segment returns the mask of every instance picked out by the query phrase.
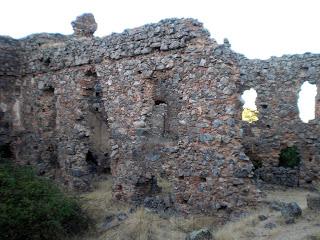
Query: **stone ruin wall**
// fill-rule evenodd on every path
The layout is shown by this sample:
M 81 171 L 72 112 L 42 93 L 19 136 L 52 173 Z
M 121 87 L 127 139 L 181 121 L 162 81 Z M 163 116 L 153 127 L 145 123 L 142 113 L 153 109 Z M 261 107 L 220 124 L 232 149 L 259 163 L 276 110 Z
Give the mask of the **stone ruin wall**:
M 11 114 L 18 108 L 18 98 L 20 94 L 20 87 L 17 82 L 17 77 L 21 75 L 20 66 L 21 58 L 20 49 L 20 45 L 18 41 L 10 38 L 0 38 L 0 91 L 0 141 L 2 146 L 9 146 L 10 142 L 10 135 L 13 129 L 13 126 L 19 125 L 19 115 L 15 115 Z
M 257 122 L 250 124 L 243 122 L 244 136 L 243 143 L 246 149 L 246 153 L 250 158 L 262 162 L 262 168 L 258 171 L 264 181 L 291 186 L 310 186 L 315 181 L 319 181 L 320 163 L 320 138 L 319 140 L 320 128 L 319 124 L 320 116 L 320 55 L 307 53 L 302 55 L 286 55 L 280 58 L 274 57 L 268 60 L 249 60 L 240 56 L 239 60 L 242 91 L 253 87 L 257 92 L 256 104 L 259 112 L 259 119 Z M 315 119 L 305 123 L 299 118 L 299 110 L 297 105 L 299 93 L 304 82 L 308 82 L 317 86 L 317 96 L 315 101 L 316 111 Z M 279 157 L 281 150 L 294 145 L 298 147 L 301 158 L 301 165 L 295 169 L 289 169 L 279 168 Z
M 113 191 L 115 199 L 140 202 L 148 198 L 157 198 L 156 204 L 186 212 L 193 210 L 206 212 L 227 207 L 237 207 L 254 203 L 258 197 L 258 192 L 252 180 L 253 166 L 246 154 L 263 158 L 266 167 L 271 166 L 278 157 L 280 147 L 297 137 L 295 133 L 282 136 L 280 125 L 272 119 L 273 132 L 264 127 L 271 115 L 263 115 L 255 125 L 246 126 L 241 123 L 241 111 L 240 94 L 252 85 L 258 92 L 258 107 L 262 102 L 279 101 L 266 92 L 275 88 L 289 90 L 276 81 L 283 74 L 283 79 L 291 82 L 295 80 L 289 70 L 284 71 L 280 66 L 274 67 L 270 62 L 268 71 L 275 76 L 272 84 L 263 80 L 265 69 L 263 61 L 248 60 L 232 52 L 228 43 L 218 45 L 200 23 L 191 19 L 170 19 L 101 38 L 92 37 L 97 25 L 87 14 L 72 23 L 76 34 L 69 36 L 54 34 L 35 34 L 19 40 L 4 37 L 0 37 L 0 98 L 1 102 L 0 123 L 0 144 L 9 144 L 15 161 L 36 166 L 39 174 L 48 176 L 65 185 L 78 190 L 88 190 L 93 179 L 98 174 L 111 172 L 114 184 Z M 301 145 L 308 140 L 308 154 L 313 154 L 314 164 L 318 161 L 317 124 L 302 124 L 300 120 L 300 125 L 310 129 L 298 138 Z M 159 180 L 169 181 L 171 194 L 160 200 L 161 190 L 158 185 Z M 287 93 L 281 100 L 285 106 L 295 106 Z M 292 127 L 285 121 L 280 121 L 286 130 Z M 259 143 L 253 152 L 248 151 L 248 147 Z M 303 174 L 312 169 L 309 162 Z M 301 61 L 308 62 L 308 58 L 300 55 Z M 271 147 L 273 151 L 266 151 L 265 146 Z M 267 111 L 279 112 L 268 107 Z M 271 141 L 270 136 L 279 140 Z

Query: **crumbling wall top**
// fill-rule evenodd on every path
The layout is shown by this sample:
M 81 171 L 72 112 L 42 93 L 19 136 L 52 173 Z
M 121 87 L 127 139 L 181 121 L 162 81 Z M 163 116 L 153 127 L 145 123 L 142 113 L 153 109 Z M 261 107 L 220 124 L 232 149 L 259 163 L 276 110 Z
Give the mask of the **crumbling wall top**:
M 213 46 L 217 46 L 217 44 L 210 36 L 209 32 L 205 29 L 201 23 L 194 19 L 175 19 L 166 19 L 154 24 L 150 24 L 125 31 L 121 33 L 114 33 L 103 38 L 95 37 L 90 38 L 86 37 L 82 37 L 66 36 L 58 34 L 35 34 L 19 40 L 28 58 L 26 62 L 26 74 L 31 73 L 35 73 L 48 72 L 70 67 L 79 66 L 79 65 L 99 63 L 106 59 L 117 60 L 129 57 L 150 54 L 157 51 L 164 52 L 188 47 L 188 43 L 194 39 L 204 39 L 204 42 Z
M 92 37 L 94 33 L 97 29 L 97 24 L 93 15 L 94 14 L 89 13 L 85 13 L 77 17 L 76 20 L 71 23 L 72 26 L 74 31 L 74 35 L 77 37 Z
M 18 76 L 20 72 L 20 45 L 19 41 L 14 39 L 10 37 L 1 36 L 0 39 L 0 76 Z

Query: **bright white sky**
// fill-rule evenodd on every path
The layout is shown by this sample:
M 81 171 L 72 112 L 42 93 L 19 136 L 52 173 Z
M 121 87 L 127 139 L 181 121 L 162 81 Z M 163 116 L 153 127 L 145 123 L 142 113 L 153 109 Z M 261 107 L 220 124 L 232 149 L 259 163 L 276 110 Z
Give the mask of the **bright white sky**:
M 114 32 L 121 32 L 125 29 L 140 26 L 147 23 L 156 22 L 162 19 L 172 17 L 190 17 L 199 19 L 210 32 L 212 37 L 222 44 L 223 38 L 228 38 L 234 50 L 245 55 L 250 58 L 260 58 L 265 59 L 273 55 L 279 56 L 283 54 L 311 52 L 320 53 L 320 33 L 319 29 L 320 17 L 320 0 L 197 0 L 162 0 L 156 1 L 146 0 L 38 0 L 2 0 L 1 4 L 0 25 L 0 35 L 9 35 L 16 38 L 20 38 L 32 33 L 43 32 L 57 32 L 65 34 L 72 34 L 72 29 L 70 23 L 77 16 L 85 12 L 92 12 L 95 16 L 98 26 L 97 36 L 104 36 Z
M 242 95 L 241 98 L 241 99 L 243 103 L 243 108 L 248 108 L 252 110 L 257 110 L 257 107 L 255 103 L 257 96 L 257 92 L 252 88 L 248 89 L 250 90 L 245 90 Z
M 306 82 L 302 85 L 300 93 L 299 94 L 298 102 L 299 114 L 300 117 L 303 122 L 307 122 L 315 118 L 315 98 L 317 94 L 317 90 L 316 85 Z
M 209 30 L 213 38 L 222 43 L 224 38 L 228 38 L 234 50 L 251 58 L 267 59 L 271 56 L 280 56 L 284 54 L 289 54 L 309 52 L 320 53 L 320 33 L 319 29 L 320 17 L 320 0 L 197 0 L 109 0 L 2 0 L 0 19 L 0 35 L 8 35 L 16 38 L 20 38 L 33 33 L 45 32 L 69 34 L 73 32 L 70 22 L 82 13 L 89 12 L 93 13 L 98 24 L 98 29 L 95 35 L 100 36 L 108 35 L 113 32 L 121 32 L 127 28 L 131 28 L 158 21 L 165 18 L 179 17 L 190 17 L 195 18 L 204 23 L 205 28 Z M 309 119 L 315 111 L 311 107 L 314 102 L 314 96 L 311 100 L 303 100 L 300 104 L 308 111 Z M 308 90 L 311 96 L 313 90 Z M 255 97 L 251 93 L 251 100 Z M 311 105 L 306 101 L 313 101 Z

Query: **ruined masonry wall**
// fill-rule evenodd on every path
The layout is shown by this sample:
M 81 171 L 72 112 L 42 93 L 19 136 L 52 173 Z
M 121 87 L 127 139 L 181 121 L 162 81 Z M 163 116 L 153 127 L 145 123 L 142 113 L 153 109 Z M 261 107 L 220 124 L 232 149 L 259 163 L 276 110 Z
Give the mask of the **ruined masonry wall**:
M 320 101 L 319 93 L 320 55 L 310 54 L 286 56 L 264 60 L 251 60 L 231 51 L 228 41 L 219 46 L 200 23 L 192 19 L 169 19 L 102 38 L 94 38 L 93 34 L 97 27 L 92 14 L 86 14 L 79 17 L 72 23 L 75 33 L 69 37 L 59 34 L 37 34 L 18 40 L 0 36 L 0 150 L 10 150 L 17 163 L 35 165 L 39 175 L 44 175 L 77 190 L 89 190 L 94 177 L 102 173 L 111 173 L 114 181 L 113 192 L 115 199 L 147 203 L 154 207 L 171 208 L 186 212 L 195 211 L 209 212 L 214 209 L 238 207 L 257 201 L 257 191 L 252 181 L 253 166 L 250 160 L 263 164 L 254 173 L 267 182 L 291 186 L 310 186 L 319 179 L 320 154 L 319 133 Z M 301 85 L 306 81 L 317 85 L 316 119 L 304 124 L 298 116 L 297 98 Z M 258 92 L 256 104 L 259 112 L 259 121 L 251 124 L 240 122 L 241 112 L 240 94 L 252 87 Z M 281 149 L 294 145 L 298 147 L 301 157 L 301 165 L 294 169 L 278 168 Z M 165 197 L 158 182 L 166 182 L 169 192 Z
M 19 41 L 12 39 L 8 37 L 1 37 L 0 40 L 0 139 L 1 145 L 5 147 L 10 144 L 9 136 L 13 130 L 14 127 L 18 127 L 21 119 L 17 113 L 20 106 L 19 105 L 20 88 L 17 77 L 21 74 L 20 66 L 21 58 L 21 52 L 20 45 Z
M 206 212 L 216 209 L 241 206 L 255 202 L 257 198 L 256 189 L 252 182 L 252 164 L 243 151 L 240 133 L 240 120 L 241 109 L 239 105 L 240 87 L 240 78 L 235 56 L 227 45 L 217 45 L 200 23 L 191 19 L 170 19 L 108 36 L 104 38 L 95 38 L 91 35 L 97 26 L 93 24 L 87 32 L 79 29 L 92 21 L 92 17 L 87 16 L 80 24 L 74 24 L 77 34 L 73 36 L 65 36 L 58 34 L 42 34 L 32 35 L 18 41 L 2 37 L 1 41 L 11 41 L 19 45 L 21 49 L 14 47 L 21 54 L 18 74 L 11 77 L 17 84 L 19 95 L 15 97 L 6 95 L 1 99 L 12 111 L 2 111 L 1 121 L 10 118 L 10 114 L 20 115 L 20 121 L 17 126 L 12 123 L 12 130 L 3 134 L 9 139 L 17 162 L 36 166 L 39 174 L 49 176 L 72 188 L 83 190 L 89 189 L 93 178 L 97 174 L 111 171 L 114 181 L 114 195 L 116 199 L 139 202 L 156 197 L 162 204 L 186 212 L 193 210 Z M 158 184 L 159 180 L 170 182 L 170 193 L 165 204 L 159 200 L 161 190 Z M 19 109 L 12 105 L 13 99 L 19 99 Z M 5 69 L 1 76 L 10 73 L 9 69 Z M 12 88 L 12 84 L 6 84 L 7 88 Z
M 259 121 L 252 124 L 243 123 L 244 135 L 243 143 L 246 149 L 246 152 L 251 159 L 261 162 L 263 167 L 258 171 L 264 181 L 291 186 L 310 186 L 313 182 L 319 181 L 320 161 L 320 135 L 319 118 L 320 100 L 319 96 L 320 86 L 320 55 L 307 53 L 302 55 L 284 56 L 280 58 L 272 58 L 268 60 L 251 60 L 241 57 L 239 59 L 240 71 L 240 75 L 242 86 L 242 92 L 252 87 L 257 91 L 257 98 L 256 103 L 259 113 Z M 302 84 L 307 81 L 312 84 L 316 84 L 318 93 L 316 100 L 316 118 L 308 123 L 302 122 L 299 117 L 299 110 L 297 105 L 299 92 Z M 297 146 L 301 157 L 301 165 L 296 169 L 286 169 L 278 168 L 279 162 L 279 155 L 282 149 L 293 145 Z

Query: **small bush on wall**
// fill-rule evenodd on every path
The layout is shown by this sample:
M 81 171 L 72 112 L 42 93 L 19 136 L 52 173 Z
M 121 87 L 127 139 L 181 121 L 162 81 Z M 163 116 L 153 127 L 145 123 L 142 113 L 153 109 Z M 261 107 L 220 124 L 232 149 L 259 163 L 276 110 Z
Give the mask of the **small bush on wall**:
M 261 168 L 263 165 L 263 163 L 261 159 L 260 158 L 256 158 L 252 159 L 250 158 L 255 169 Z
M 295 168 L 293 167 L 299 166 L 300 162 L 300 157 L 298 149 L 296 146 L 291 146 L 293 147 L 287 147 L 281 150 L 281 152 L 279 158 L 279 166 L 286 167 Z

